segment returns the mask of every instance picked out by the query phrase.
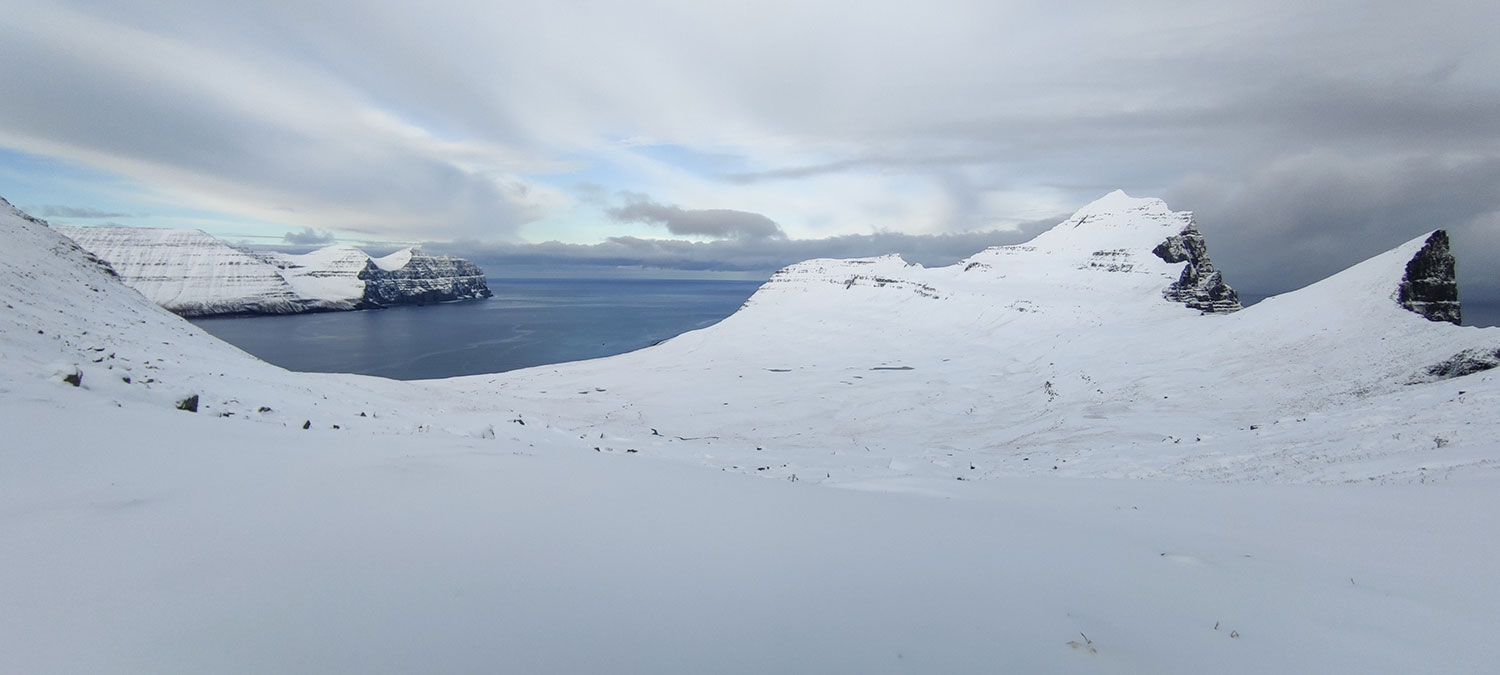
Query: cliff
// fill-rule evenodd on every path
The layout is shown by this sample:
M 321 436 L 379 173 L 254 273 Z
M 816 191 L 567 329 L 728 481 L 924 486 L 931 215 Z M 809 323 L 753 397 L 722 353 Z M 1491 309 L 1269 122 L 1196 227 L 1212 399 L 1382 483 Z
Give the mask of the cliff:
M 128 285 L 166 309 L 184 316 L 235 314 L 278 314 L 375 308 L 405 304 L 421 304 L 485 298 L 491 295 L 480 267 L 459 258 L 428 256 L 409 248 L 377 260 L 355 247 L 331 246 L 300 255 L 240 250 L 199 230 L 111 227 L 58 227 L 60 231 L 109 264 Z

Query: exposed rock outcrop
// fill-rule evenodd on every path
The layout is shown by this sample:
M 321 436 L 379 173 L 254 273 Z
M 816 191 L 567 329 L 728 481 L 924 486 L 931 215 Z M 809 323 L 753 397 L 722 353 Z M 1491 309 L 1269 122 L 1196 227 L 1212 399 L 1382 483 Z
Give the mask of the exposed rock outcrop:
M 1437 230 L 1430 235 L 1425 245 L 1407 264 L 1405 274 L 1398 288 L 1397 300 L 1403 307 L 1432 321 L 1461 324 L 1461 309 L 1456 278 L 1456 262 L 1451 252 L 1449 238 L 1444 230 Z
M 1229 313 L 1242 309 L 1237 294 L 1224 280 L 1222 273 L 1216 270 L 1207 253 L 1204 238 L 1194 223 L 1190 222 L 1180 234 L 1170 236 L 1151 252 L 1168 263 L 1186 262 L 1178 280 L 1169 285 L 1162 293 L 1170 301 L 1180 302 L 1191 308 L 1210 313 Z
M 1413 378 L 1412 383 L 1417 383 L 1455 378 L 1494 369 L 1500 366 L 1500 348 L 1471 348 L 1458 353 L 1443 361 L 1428 367 L 1420 376 Z

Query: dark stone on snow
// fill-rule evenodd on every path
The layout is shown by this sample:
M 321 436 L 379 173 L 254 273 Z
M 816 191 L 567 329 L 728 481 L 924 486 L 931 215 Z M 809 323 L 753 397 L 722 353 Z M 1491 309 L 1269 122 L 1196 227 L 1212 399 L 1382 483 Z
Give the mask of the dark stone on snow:
M 1411 384 L 1449 379 L 1486 371 L 1500 366 L 1500 349 L 1469 349 L 1458 353 L 1447 359 L 1426 369 L 1424 375 L 1413 379 Z
M 1451 252 L 1449 238 L 1444 230 L 1437 230 L 1428 239 L 1422 248 L 1407 264 L 1405 274 L 1399 286 L 1397 299 L 1401 306 L 1434 322 L 1461 323 L 1461 310 L 1456 279 L 1456 262 Z
M 1190 223 L 1181 233 L 1169 237 L 1153 249 L 1153 253 L 1168 263 L 1187 262 L 1178 279 L 1162 292 L 1166 299 L 1206 313 L 1229 313 L 1242 309 L 1236 291 L 1224 281 L 1222 273 L 1215 269 L 1206 251 L 1206 242 L 1194 223 Z
M 197 412 L 199 405 L 199 395 L 195 394 L 180 401 L 176 404 L 177 409 L 192 412 Z
M 81 370 L 75 369 L 74 371 L 64 376 L 63 381 L 75 387 L 81 387 L 82 374 Z

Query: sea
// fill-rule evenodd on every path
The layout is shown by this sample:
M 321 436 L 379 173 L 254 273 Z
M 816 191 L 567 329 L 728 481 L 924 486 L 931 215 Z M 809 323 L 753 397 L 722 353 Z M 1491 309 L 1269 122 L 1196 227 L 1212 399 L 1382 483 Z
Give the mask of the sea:
M 354 373 L 408 380 L 491 373 L 615 355 L 641 349 L 689 331 L 709 326 L 733 314 L 760 287 L 761 281 L 656 279 L 494 279 L 487 280 L 494 297 L 485 300 L 357 311 L 271 316 L 208 317 L 191 320 L 204 330 L 268 362 L 294 371 Z

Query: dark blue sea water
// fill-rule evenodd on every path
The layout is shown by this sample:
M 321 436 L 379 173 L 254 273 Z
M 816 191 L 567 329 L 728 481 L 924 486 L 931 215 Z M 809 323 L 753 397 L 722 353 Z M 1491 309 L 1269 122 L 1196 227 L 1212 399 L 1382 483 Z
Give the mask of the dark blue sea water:
M 296 371 L 358 373 L 401 379 L 423 379 L 487 373 L 626 353 L 719 321 L 733 313 L 761 285 L 758 281 L 547 279 L 489 279 L 495 297 L 481 301 L 363 311 L 274 316 L 206 318 L 192 321 L 205 330 L 268 362 Z

